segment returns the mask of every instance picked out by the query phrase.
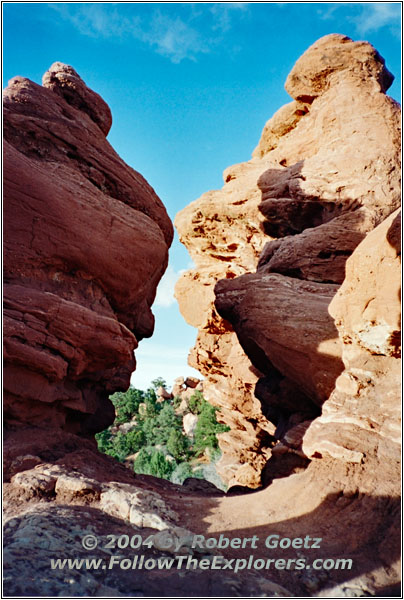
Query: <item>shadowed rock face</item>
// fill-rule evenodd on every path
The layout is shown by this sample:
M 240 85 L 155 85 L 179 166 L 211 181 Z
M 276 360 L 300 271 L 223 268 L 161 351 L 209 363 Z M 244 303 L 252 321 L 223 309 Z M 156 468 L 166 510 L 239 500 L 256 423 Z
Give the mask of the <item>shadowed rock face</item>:
M 135 363 L 133 352 L 139 340 L 152 334 L 155 321 L 150 309 L 155 296 L 156 287 L 167 265 L 168 249 L 172 239 L 172 225 L 160 200 L 142 176 L 124 163 L 105 139 L 112 122 L 109 108 L 99 95 L 89 89 L 73 69 L 61 63 L 55 63 L 44 76 L 42 87 L 20 76 L 12 79 L 4 93 L 4 200 L 5 238 L 4 251 L 5 415 L 7 423 L 45 424 L 83 433 L 101 430 L 113 420 L 113 410 L 107 396 L 116 390 L 127 388 Z
M 208 192 L 177 215 L 176 226 L 196 265 L 195 269 L 183 275 L 177 285 L 177 295 L 183 316 L 199 330 L 196 345 L 190 356 L 191 364 L 204 374 L 206 398 L 221 408 L 222 418 L 233 430 L 222 436 L 222 475 L 230 484 L 259 485 L 259 468 L 269 456 L 278 451 L 285 435 L 289 435 L 289 446 L 302 456 L 307 456 L 301 449 L 302 436 L 334 389 L 336 381 L 344 370 L 343 349 L 345 342 L 327 308 L 345 278 L 346 261 L 369 232 L 382 223 L 400 204 L 400 106 L 385 94 L 393 79 L 377 51 L 367 42 L 355 42 L 343 35 L 333 34 L 320 39 L 308 49 L 293 67 L 285 86 L 294 100 L 280 109 L 266 125 L 252 160 L 228 169 L 224 172 L 225 186 L 221 191 Z

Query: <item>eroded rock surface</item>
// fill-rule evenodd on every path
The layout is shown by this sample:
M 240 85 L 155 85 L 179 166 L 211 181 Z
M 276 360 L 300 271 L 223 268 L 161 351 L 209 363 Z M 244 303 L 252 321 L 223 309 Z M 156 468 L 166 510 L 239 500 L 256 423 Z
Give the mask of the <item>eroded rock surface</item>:
M 234 576 L 233 571 L 217 574 L 218 570 L 210 567 L 213 560 L 226 564 L 222 552 L 205 544 L 195 545 L 194 540 L 200 528 L 195 531 L 188 529 L 190 504 L 194 505 L 192 512 L 201 516 L 199 508 L 207 495 L 205 489 L 199 492 L 147 476 L 135 476 L 114 460 L 97 452 L 95 443 L 58 429 L 50 440 L 47 436 L 47 429 L 22 427 L 13 432 L 7 432 L 4 449 L 5 468 L 4 501 L 4 591 L 7 596 L 150 597 L 236 596 L 241 597 L 291 597 L 291 592 L 254 568 Z M 195 568 L 202 559 L 205 568 Z M 166 566 L 158 568 L 161 560 Z
M 233 430 L 221 437 L 223 475 L 230 484 L 259 485 L 259 468 L 273 452 L 275 441 L 287 433 L 299 445 L 293 430 L 305 431 L 333 390 L 343 370 L 343 345 L 328 306 L 344 279 L 346 260 L 369 232 L 382 223 L 400 205 L 400 106 L 385 93 L 392 81 L 383 59 L 371 45 L 365 42 L 354 42 L 345 36 L 334 34 L 319 39 L 297 62 L 287 80 L 286 88 L 294 100 L 279 110 L 267 124 L 251 161 L 226 169 L 222 191 L 208 192 L 177 215 L 176 226 L 196 265 L 177 283 L 177 296 L 184 318 L 199 330 L 196 346 L 191 352 L 190 363 L 205 375 L 205 394 L 209 401 L 221 407 L 221 417 Z
M 114 413 L 107 396 L 114 391 L 127 389 L 135 363 L 133 352 L 140 340 L 151 335 L 155 320 L 150 309 L 157 285 L 167 265 L 168 249 L 172 239 L 172 225 L 160 200 L 142 176 L 124 163 L 105 139 L 112 122 L 109 108 L 99 95 L 88 88 L 72 67 L 56 62 L 44 75 L 42 87 L 22 77 L 13 77 L 4 93 L 4 208 L 5 238 L 4 251 L 5 417 L 8 424 L 28 423 L 62 428 L 83 433 L 101 430 L 112 422 Z
M 336 381 L 335 388 L 323 408 L 322 415 L 311 424 L 302 440 L 302 450 L 308 456 L 330 456 L 351 462 L 366 463 L 366 456 L 377 456 L 381 479 L 387 462 L 400 463 L 401 443 L 400 390 L 401 380 L 401 246 L 400 242 L 401 222 L 401 213 L 397 210 L 365 238 L 347 261 L 345 280 L 328 308 L 335 321 L 343 347 L 342 356 L 345 368 Z M 392 484 L 398 486 L 399 476 Z M 398 487 L 394 492 L 399 496 Z

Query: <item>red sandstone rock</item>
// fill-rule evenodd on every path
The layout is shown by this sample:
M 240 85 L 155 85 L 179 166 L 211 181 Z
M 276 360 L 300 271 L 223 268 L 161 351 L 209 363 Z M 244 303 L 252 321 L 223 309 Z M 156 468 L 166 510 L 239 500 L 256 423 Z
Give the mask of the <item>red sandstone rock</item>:
M 231 322 L 244 349 L 256 367 L 263 373 L 270 373 L 272 366 L 285 376 L 297 383 L 312 401 L 321 405 L 334 388 L 335 379 L 343 369 L 341 358 L 341 347 L 334 321 L 326 310 L 337 289 L 336 285 L 312 283 L 275 274 L 263 275 L 259 272 L 255 274 L 246 274 L 234 280 L 222 280 L 215 286 L 216 298 L 216 306 L 222 316 Z
M 301 101 L 311 101 L 326 91 L 343 77 L 357 78 L 361 82 L 365 84 L 370 80 L 377 91 L 385 92 L 393 82 L 394 78 L 390 72 L 386 69 L 384 60 L 373 46 L 364 41 L 354 42 L 349 37 L 339 34 L 330 34 L 319 39 L 299 58 L 288 77 L 285 86 L 286 91 L 294 98 Z
M 5 418 L 11 423 L 47 424 L 83 432 L 101 430 L 113 420 L 113 410 L 107 396 L 118 389 L 126 389 L 135 364 L 133 353 L 139 340 L 153 332 L 154 320 L 150 308 L 155 296 L 156 287 L 166 267 L 168 247 L 172 238 L 172 226 L 162 203 L 143 177 L 125 164 L 114 151 L 105 138 L 111 124 L 110 110 L 98 94 L 90 90 L 71 67 L 56 62 L 44 76 L 44 88 L 22 77 L 13 78 L 4 93 L 4 196 L 5 242 L 4 246 L 5 366 Z
M 258 456 L 257 448 L 262 447 L 262 460 L 248 458 L 252 470 L 249 485 L 257 485 L 264 457 L 270 455 L 274 432 L 265 416 L 269 417 L 283 436 L 299 412 L 303 421 L 314 417 L 315 406 L 328 398 L 343 367 L 341 343 L 327 308 L 345 276 L 345 261 L 365 237 L 398 207 L 400 202 L 400 106 L 385 94 L 393 79 L 377 51 L 367 42 L 354 42 L 345 36 L 333 34 L 314 43 L 297 62 L 287 80 L 285 87 L 295 100 L 280 109 L 266 125 L 252 160 L 228 169 L 224 173 L 225 185 L 222 191 L 208 192 L 177 215 L 176 226 L 196 265 L 195 269 L 184 274 L 177 285 L 176 292 L 183 316 L 199 330 L 196 345 L 190 355 L 190 363 L 205 376 L 205 394 L 209 401 L 220 407 L 222 419 L 234 428 L 220 448 L 229 455 L 221 460 L 236 465 L 241 442 L 245 453 Z M 235 466 L 223 476 L 233 483 L 239 482 Z M 300 389 L 295 402 L 291 401 L 293 385 Z M 216 306 L 213 288 L 219 279 Z M 233 327 L 245 352 L 236 344 Z M 254 388 L 264 405 L 257 404 Z M 258 262 L 258 274 L 244 275 L 255 270 Z
M 342 353 L 345 369 L 336 381 L 335 389 L 323 407 L 323 415 L 311 424 L 303 439 L 302 448 L 307 457 L 331 456 L 347 462 L 365 462 L 365 454 L 375 454 L 382 465 L 387 461 L 400 462 L 400 450 L 401 432 L 400 423 L 401 343 L 401 304 L 400 300 L 401 264 L 400 234 L 401 224 L 401 214 L 396 211 L 364 239 L 347 262 L 347 277 L 328 308 L 337 326 L 342 344 Z

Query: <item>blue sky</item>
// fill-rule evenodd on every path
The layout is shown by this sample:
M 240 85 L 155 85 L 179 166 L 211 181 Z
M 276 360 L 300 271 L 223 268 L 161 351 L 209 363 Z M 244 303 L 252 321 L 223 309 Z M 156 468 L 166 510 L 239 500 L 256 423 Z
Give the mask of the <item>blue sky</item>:
M 91 88 L 100 93 L 112 109 L 113 125 L 108 140 L 128 164 L 143 174 L 161 197 L 171 218 L 182 208 L 208 190 L 223 187 L 222 172 L 226 167 L 249 159 L 265 123 L 278 108 L 291 100 L 282 87 L 295 61 L 317 38 L 330 33 L 343 33 L 356 40 L 366 39 L 379 50 L 396 79 L 388 93 L 398 100 L 401 87 L 401 3 L 142 3 L 7 3 L 3 5 L 3 86 L 12 76 L 21 75 L 40 83 L 43 74 L 53 62 L 60 61 L 72 65 Z M 197 331 L 184 323 L 172 294 L 173 285 L 180 271 L 191 265 L 188 255 L 176 238 L 172 247 L 168 272 L 161 284 L 153 310 L 156 317 L 156 331 L 151 339 L 142 341 L 136 353 L 138 368 L 132 379 L 134 385 L 144 389 L 156 376 L 163 376 L 170 385 L 175 377 L 194 373 L 186 363 L 189 349 L 194 343 Z

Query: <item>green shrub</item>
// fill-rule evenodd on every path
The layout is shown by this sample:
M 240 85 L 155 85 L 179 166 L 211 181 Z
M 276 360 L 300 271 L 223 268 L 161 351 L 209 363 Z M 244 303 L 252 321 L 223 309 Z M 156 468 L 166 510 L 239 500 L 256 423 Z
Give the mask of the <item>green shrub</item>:
M 170 431 L 167 441 L 167 449 L 170 454 L 178 461 L 184 460 L 187 458 L 188 454 L 189 443 L 188 440 L 181 430 L 173 427 Z
M 166 388 L 167 387 L 167 383 L 166 382 L 163 378 L 159 377 L 157 377 L 157 378 L 151 381 L 151 385 L 154 390 L 156 390 L 160 387 Z
M 162 451 L 148 448 L 142 448 L 139 453 L 134 462 L 134 471 L 139 474 L 146 474 L 161 478 L 169 479 L 176 466 L 175 461 L 170 461 L 166 459 L 166 457 Z
M 204 452 L 206 448 L 217 450 L 218 448 L 217 434 L 230 430 L 229 427 L 221 424 L 217 423 L 216 416 L 217 408 L 204 401 L 202 409 L 199 415 L 197 424 L 194 433 L 194 444 L 193 448 L 196 456 L 201 456 Z
M 115 408 L 116 413 L 115 424 L 121 424 L 130 421 L 133 416 L 137 413 L 139 406 L 144 400 L 144 392 L 131 387 L 125 392 L 118 392 L 112 395 L 110 398 Z
M 127 442 L 126 435 L 119 431 L 111 440 L 111 444 L 110 448 L 105 453 L 113 457 L 118 461 L 123 462 L 130 453 Z
M 114 435 L 110 428 L 97 434 L 96 438 L 99 450 L 113 457 L 119 461 L 124 461 L 130 454 L 138 453 L 134 462 L 134 472 L 170 479 L 176 483 L 182 483 L 187 477 L 195 477 L 210 480 L 223 489 L 218 483 L 214 463 L 220 454 L 218 447 L 217 434 L 230 429 L 216 422 L 216 414 L 217 410 L 206 401 L 200 391 L 196 389 L 188 402 L 189 412 L 199 416 L 192 441 L 184 434 L 182 427 L 182 418 L 174 412 L 181 402 L 180 397 L 157 403 L 156 388 L 167 385 L 161 377 L 153 380 L 150 388 L 144 392 L 131 387 L 125 392 L 119 392 L 110 397 L 116 410 L 115 427 L 131 421 L 132 428 L 126 433 L 119 431 Z M 198 459 L 202 454 L 210 463 L 202 465 Z
M 138 451 L 145 445 L 146 441 L 146 437 L 142 429 L 133 429 L 126 434 L 126 441 L 128 449 L 129 454 L 132 454 Z
M 109 428 L 105 430 L 94 435 L 97 442 L 98 448 L 100 452 L 107 454 L 109 449 L 111 449 L 112 445 L 112 440 L 111 442 L 112 435 Z
M 206 401 L 203 397 L 202 393 L 198 390 L 194 392 L 194 393 L 191 397 L 188 402 L 188 407 L 190 411 L 194 414 L 199 415 L 201 412 Z
M 174 409 L 180 408 L 179 407 L 182 401 L 180 396 L 175 396 L 172 402 Z
M 171 482 L 173 483 L 182 485 L 186 478 L 193 477 L 193 472 L 191 467 L 188 462 L 183 462 L 178 464 L 171 475 Z

